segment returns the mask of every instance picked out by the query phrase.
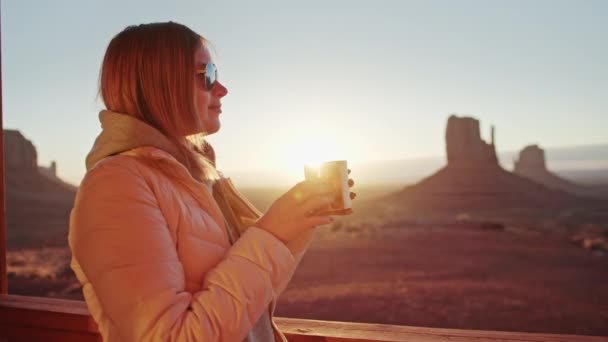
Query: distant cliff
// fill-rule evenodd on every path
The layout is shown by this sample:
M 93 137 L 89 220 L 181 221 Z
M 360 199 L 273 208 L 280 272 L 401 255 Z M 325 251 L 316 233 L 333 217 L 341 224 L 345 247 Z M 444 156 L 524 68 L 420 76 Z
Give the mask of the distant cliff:
M 480 132 L 479 121 L 471 117 L 458 117 L 452 114 L 448 119 L 445 137 L 446 141 L 446 153 L 448 165 L 457 166 L 497 166 L 498 164 L 494 142 L 494 129 L 492 126 L 491 135 L 491 143 L 489 144 L 481 139 Z
M 4 147 L 5 172 L 8 184 L 7 191 L 24 191 L 27 193 L 59 193 L 67 191 L 72 192 L 76 191 L 77 187 L 62 180 L 56 175 L 57 164 L 54 160 L 49 167 L 39 166 L 37 159 L 37 151 L 32 142 L 24 137 L 18 130 L 3 130 Z
M 4 154 L 5 168 L 7 172 L 11 172 L 15 171 L 29 173 L 35 173 L 37 170 L 37 152 L 33 144 L 28 140 L 17 130 L 3 130 L 4 146 Z
M 37 152 L 33 143 L 16 130 L 3 130 L 4 144 L 7 235 L 8 241 L 7 245 L 9 249 L 44 246 L 65 246 L 67 242 L 67 233 L 69 222 L 69 213 L 72 207 L 77 187 L 65 182 L 56 176 L 56 162 L 47 168 L 38 166 Z
M 421 213 L 426 209 L 439 209 L 458 210 L 477 209 L 546 208 L 562 207 L 574 201 L 575 197 L 563 191 L 549 188 L 543 185 L 505 170 L 498 164 L 494 139 L 494 128 L 491 134 L 491 142 L 487 143 L 480 138 L 479 120 L 469 117 L 459 117 L 452 114 L 448 120 L 446 130 L 446 144 L 447 164 L 435 173 L 425 178 L 416 184 L 405 188 L 401 191 L 388 197 L 390 201 L 402 208 L 409 208 Z
M 603 197 L 599 191 L 591 187 L 580 185 L 562 178 L 548 170 L 546 166 L 544 150 L 537 145 L 529 145 L 520 151 L 518 160 L 515 160 L 514 172 L 519 175 L 531 179 L 548 187 L 565 191 L 580 196 Z

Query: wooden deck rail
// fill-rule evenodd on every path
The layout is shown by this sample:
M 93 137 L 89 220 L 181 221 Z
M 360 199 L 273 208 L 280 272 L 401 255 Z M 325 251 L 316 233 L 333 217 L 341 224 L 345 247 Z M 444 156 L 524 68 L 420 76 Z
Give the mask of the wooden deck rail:
M 320 321 L 288 318 L 275 318 L 278 325 L 291 342 L 342 342 L 413 341 L 419 342 L 442 341 L 517 341 L 535 342 L 544 341 L 569 341 L 575 342 L 608 341 L 608 337 L 508 332 L 430 328 L 387 325 Z M 102 341 L 96 325 L 89 313 L 84 302 L 79 301 L 11 295 L 0 295 L 0 342 L 9 341 Z

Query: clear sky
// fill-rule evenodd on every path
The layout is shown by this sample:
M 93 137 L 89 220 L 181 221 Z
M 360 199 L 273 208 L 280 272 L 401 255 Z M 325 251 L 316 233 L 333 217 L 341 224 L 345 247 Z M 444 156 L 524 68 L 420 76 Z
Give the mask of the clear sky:
M 184 23 L 214 43 L 221 80 L 230 90 L 223 102 L 222 130 L 209 139 L 216 147 L 221 170 L 286 170 L 299 173 L 303 163 L 313 159 L 347 159 L 353 162 L 415 158 L 444 155 L 444 127 L 450 113 L 469 114 L 481 120 L 482 136 L 489 139 L 489 124 L 495 124 L 498 149 L 515 151 L 532 142 L 547 147 L 608 143 L 608 1 L 310 1 L 103 1 L 61 0 L 45 1 L 3 0 L 2 5 L 2 60 L 4 127 L 20 130 L 38 148 L 39 164 L 46 165 L 56 159 L 61 177 L 77 185 L 84 174 L 84 158 L 100 128 L 96 113 L 103 108 L 97 98 L 99 66 L 107 44 L 113 36 L 128 25 L 171 20 Z

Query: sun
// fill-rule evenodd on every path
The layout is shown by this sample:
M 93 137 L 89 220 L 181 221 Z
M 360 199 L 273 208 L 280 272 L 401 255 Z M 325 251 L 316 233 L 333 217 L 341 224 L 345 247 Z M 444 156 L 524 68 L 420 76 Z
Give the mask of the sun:
M 337 143 L 332 137 L 324 136 L 316 136 L 313 138 L 303 138 L 291 141 L 289 144 L 285 144 L 285 149 L 282 154 L 282 159 L 279 163 L 293 175 L 300 177 L 304 177 L 304 165 L 316 165 L 324 161 L 339 160 L 344 159 L 344 155 L 340 150 Z

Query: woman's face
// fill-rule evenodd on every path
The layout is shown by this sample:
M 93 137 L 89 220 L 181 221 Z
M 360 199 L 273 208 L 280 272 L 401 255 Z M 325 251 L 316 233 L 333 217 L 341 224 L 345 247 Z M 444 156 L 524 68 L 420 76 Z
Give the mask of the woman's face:
M 199 75 L 195 75 L 195 98 L 197 111 L 204 129 L 207 134 L 212 134 L 216 132 L 220 129 L 220 123 L 219 116 L 221 112 L 221 100 L 228 92 L 226 87 L 216 80 L 211 90 L 206 90 L 203 79 Z M 205 70 L 205 64 L 213 62 L 210 56 L 208 49 L 203 45 L 196 51 L 195 57 L 196 70 Z

